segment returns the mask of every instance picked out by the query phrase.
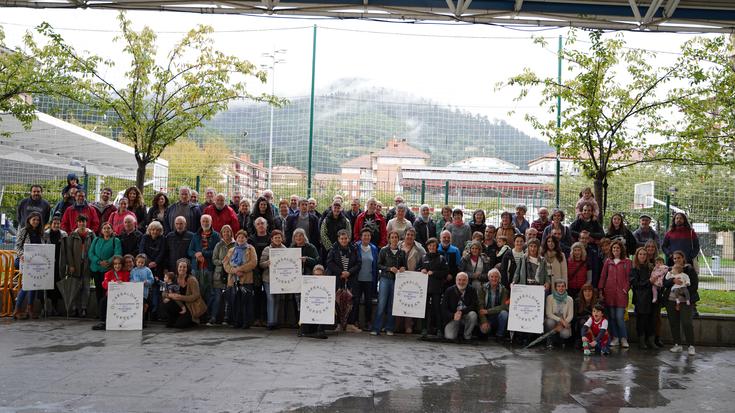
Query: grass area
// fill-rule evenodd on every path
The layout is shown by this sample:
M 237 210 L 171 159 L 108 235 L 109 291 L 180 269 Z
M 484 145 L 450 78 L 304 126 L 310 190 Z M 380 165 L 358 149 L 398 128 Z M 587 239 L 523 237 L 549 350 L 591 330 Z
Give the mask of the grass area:
M 725 314 L 735 314 L 735 291 L 704 290 L 700 290 L 699 293 L 700 297 L 700 301 L 697 305 L 697 308 L 700 313 Z
M 735 291 L 705 290 L 699 290 L 700 300 L 697 304 L 697 309 L 700 313 L 719 314 L 735 314 Z M 632 303 L 632 290 L 629 294 L 631 299 L 629 302 L 628 311 L 634 311 L 634 306 Z M 662 312 L 666 312 L 666 308 L 662 308 Z

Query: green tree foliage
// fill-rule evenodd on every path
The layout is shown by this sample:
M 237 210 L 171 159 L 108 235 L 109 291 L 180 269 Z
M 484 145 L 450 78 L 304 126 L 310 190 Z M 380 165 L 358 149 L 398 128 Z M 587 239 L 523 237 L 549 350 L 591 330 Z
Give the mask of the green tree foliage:
M 178 140 L 175 144 L 168 146 L 162 155 L 169 163 L 169 170 L 168 187 L 177 188 L 185 185 L 195 188 L 196 176 L 200 176 L 200 182 L 207 186 L 211 186 L 220 190 L 224 190 L 224 174 L 229 166 L 230 152 L 226 144 L 220 138 L 211 138 L 206 140 L 202 146 L 192 140 L 185 138 Z
M 39 44 L 29 31 L 23 37 L 21 46 L 12 48 L 6 45 L 4 30 L 0 26 L 0 112 L 9 113 L 21 122 L 28 129 L 35 118 L 34 112 L 36 107 L 32 99 L 33 95 L 42 94 L 58 96 L 77 96 L 80 89 L 88 83 L 90 70 L 101 60 L 97 57 L 91 56 L 71 58 L 66 54 L 67 45 L 60 39 L 55 39 L 45 44 Z M 36 28 L 40 32 L 48 31 L 48 25 L 44 23 Z
M 698 37 L 686 43 L 683 48 L 680 60 L 682 68 L 682 76 L 687 82 L 687 86 L 695 92 L 677 104 L 684 116 L 679 125 L 681 132 L 678 139 L 670 143 L 665 149 L 672 159 L 690 152 L 695 152 L 712 164 L 732 164 L 735 157 L 735 51 L 733 44 L 735 37 L 719 36 L 715 37 Z
M 185 34 L 158 64 L 157 57 L 156 35 L 148 26 L 139 31 L 133 30 L 132 23 L 122 11 L 118 18 L 122 34 L 115 40 L 122 43 L 124 53 L 130 58 L 129 67 L 125 74 L 124 84 L 116 84 L 106 78 L 103 71 L 96 66 L 92 71 L 92 81 L 87 84 L 84 90 L 88 98 L 83 103 L 114 113 L 113 126 L 120 129 L 122 140 L 134 147 L 137 164 L 136 185 L 142 189 L 147 165 L 159 158 L 165 149 L 221 111 L 226 110 L 231 101 L 244 99 L 279 104 L 283 102 L 267 94 L 253 95 L 247 92 L 246 80 L 266 81 L 266 74 L 249 61 L 225 54 L 215 49 L 211 27 L 201 25 Z M 61 37 L 47 26 L 42 32 L 56 42 L 61 42 Z M 68 57 L 82 59 L 72 47 L 64 47 Z
M 604 39 L 601 31 L 589 31 L 590 47 L 580 47 L 576 44 L 577 32 L 571 31 L 561 56 L 568 65 L 569 74 L 561 84 L 554 78 L 541 78 L 529 69 L 509 79 L 507 85 L 520 87 L 519 99 L 525 98 L 531 89 L 541 88 L 541 105 L 551 113 L 556 112 L 556 99 L 560 95 L 563 103 L 561 127 L 557 127 L 555 119 L 544 120 L 533 115 L 526 115 L 527 120 L 554 146 L 559 148 L 562 155 L 573 158 L 581 165 L 585 175 L 593 180 L 597 200 L 604 214 L 607 204 L 606 197 L 609 177 L 618 171 L 636 164 L 666 160 L 671 151 L 659 152 L 655 140 L 672 133 L 675 128 L 670 119 L 674 106 L 693 92 L 687 89 L 671 93 L 671 84 L 679 76 L 680 63 L 661 68 L 651 65 L 656 59 L 655 53 L 639 49 L 627 48 L 621 34 Z M 676 159 L 682 162 L 696 162 L 689 149 L 678 153 Z

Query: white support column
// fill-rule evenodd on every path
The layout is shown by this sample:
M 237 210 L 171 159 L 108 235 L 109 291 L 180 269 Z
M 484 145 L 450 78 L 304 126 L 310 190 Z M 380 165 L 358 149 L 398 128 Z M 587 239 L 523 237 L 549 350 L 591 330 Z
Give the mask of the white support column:
M 636 21 L 640 24 L 641 22 L 641 17 L 640 13 L 636 0 L 629 0 L 629 3 Z
M 642 22 L 643 24 L 647 24 L 651 22 L 656 12 L 659 8 L 660 7 L 663 0 L 652 0 L 651 4 L 647 11 L 645 16 L 644 17 Z
M 519 11 L 520 13 L 524 0 L 515 0 L 514 8 L 514 12 L 518 13 Z
M 663 14 L 666 19 L 670 19 L 673 15 L 677 8 L 679 4 L 680 0 L 669 0 L 667 4 L 664 6 L 664 10 Z

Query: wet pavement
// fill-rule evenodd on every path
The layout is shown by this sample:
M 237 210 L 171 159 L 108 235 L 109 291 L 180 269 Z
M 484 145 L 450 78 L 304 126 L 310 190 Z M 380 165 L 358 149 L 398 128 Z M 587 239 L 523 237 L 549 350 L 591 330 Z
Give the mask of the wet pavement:
M 170 331 L 158 324 L 141 332 L 92 332 L 90 321 L 53 319 L 48 321 L 0 322 L 0 412 L 220 412 L 329 411 L 462 412 L 584 412 L 664 411 L 669 412 L 735 412 L 735 391 L 731 382 L 735 374 L 735 348 L 699 348 L 695 357 L 661 351 L 620 350 L 607 357 L 585 357 L 575 350 L 525 350 L 489 343 L 466 345 L 422 342 L 411 336 L 373 337 L 366 333 L 331 336 L 326 341 L 296 337 L 293 330 L 201 328 L 193 331 Z

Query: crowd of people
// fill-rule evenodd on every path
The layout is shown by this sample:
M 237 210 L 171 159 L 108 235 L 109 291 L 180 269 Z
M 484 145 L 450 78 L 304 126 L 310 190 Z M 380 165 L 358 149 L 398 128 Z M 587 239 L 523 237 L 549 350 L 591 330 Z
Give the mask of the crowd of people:
M 571 220 L 559 209 L 538 208 L 538 218 L 527 217 L 527 207 L 519 203 L 513 212 L 502 212 L 498 226 L 487 224 L 486 212 L 478 208 L 467 221 L 461 209 L 444 206 L 436 217 L 428 205 L 421 205 L 415 214 L 398 195 L 392 208 L 385 208 L 373 197 L 362 204 L 358 198 L 346 201 L 338 194 L 324 211 L 317 211 L 317 201 L 293 195 L 277 201 L 269 189 L 252 203 L 236 192 L 229 203 L 224 195 L 208 187 L 202 201 L 190 187 L 180 187 L 175 201 L 163 193 L 156 193 L 148 209 L 138 188 L 130 186 L 115 205 L 110 187 L 102 190 L 97 202 L 88 202 L 84 188 L 71 175 L 62 200 L 53 208 L 43 198 L 43 187 L 33 184 L 28 198 L 21 201 L 17 210 L 18 233 L 15 253 L 22 262 L 25 245 L 43 243 L 56 245 L 55 281 L 71 276 L 82 281 L 67 315 L 86 318 L 92 282 L 100 320 L 94 329 L 105 329 L 106 292 L 109 282 L 144 282 L 145 320 L 164 320 L 167 327 L 186 328 L 202 324 L 275 329 L 299 317 L 299 297 L 295 294 L 277 294 L 271 291 L 269 271 L 271 251 L 275 248 L 300 248 L 303 274 L 337 277 L 336 323 L 332 326 L 292 325 L 302 336 L 326 338 L 325 329 L 357 333 L 364 330 L 375 336 L 399 332 L 449 340 L 508 339 L 509 300 L 515 285 L 538 285 L 546 290 L 544 329 L 550 333 L 547 346 L 575 344 L 586 353 L 608 354 L 612 346 L 629 347 L 626 316 L 631 291 L 640 349 L 661 348 L 661 310 L 665 307 L 674 343 L 671 351 L 695 354 L 692 321 L 698 296 L 698 240 L 684 213 L 675 213 L 672 226 L 661 238 L 651 226 L 651 216 L 642 214 L 636 231 L 629 230 L 621 213 L 612 214 L 605 229 L 591 189 L 583 189 Z M 392 301 L 396 274 L 415 270 L 429 277 L 424 319 L 394 317 Z M 14 318 L 34 317 L 34 292 L 21 290 L 16 299 Z M 47 292 L 52 315 L 57 314 L 59 290 Z M 535 338 L 530 334 L 517 334 L 524 342 Z

